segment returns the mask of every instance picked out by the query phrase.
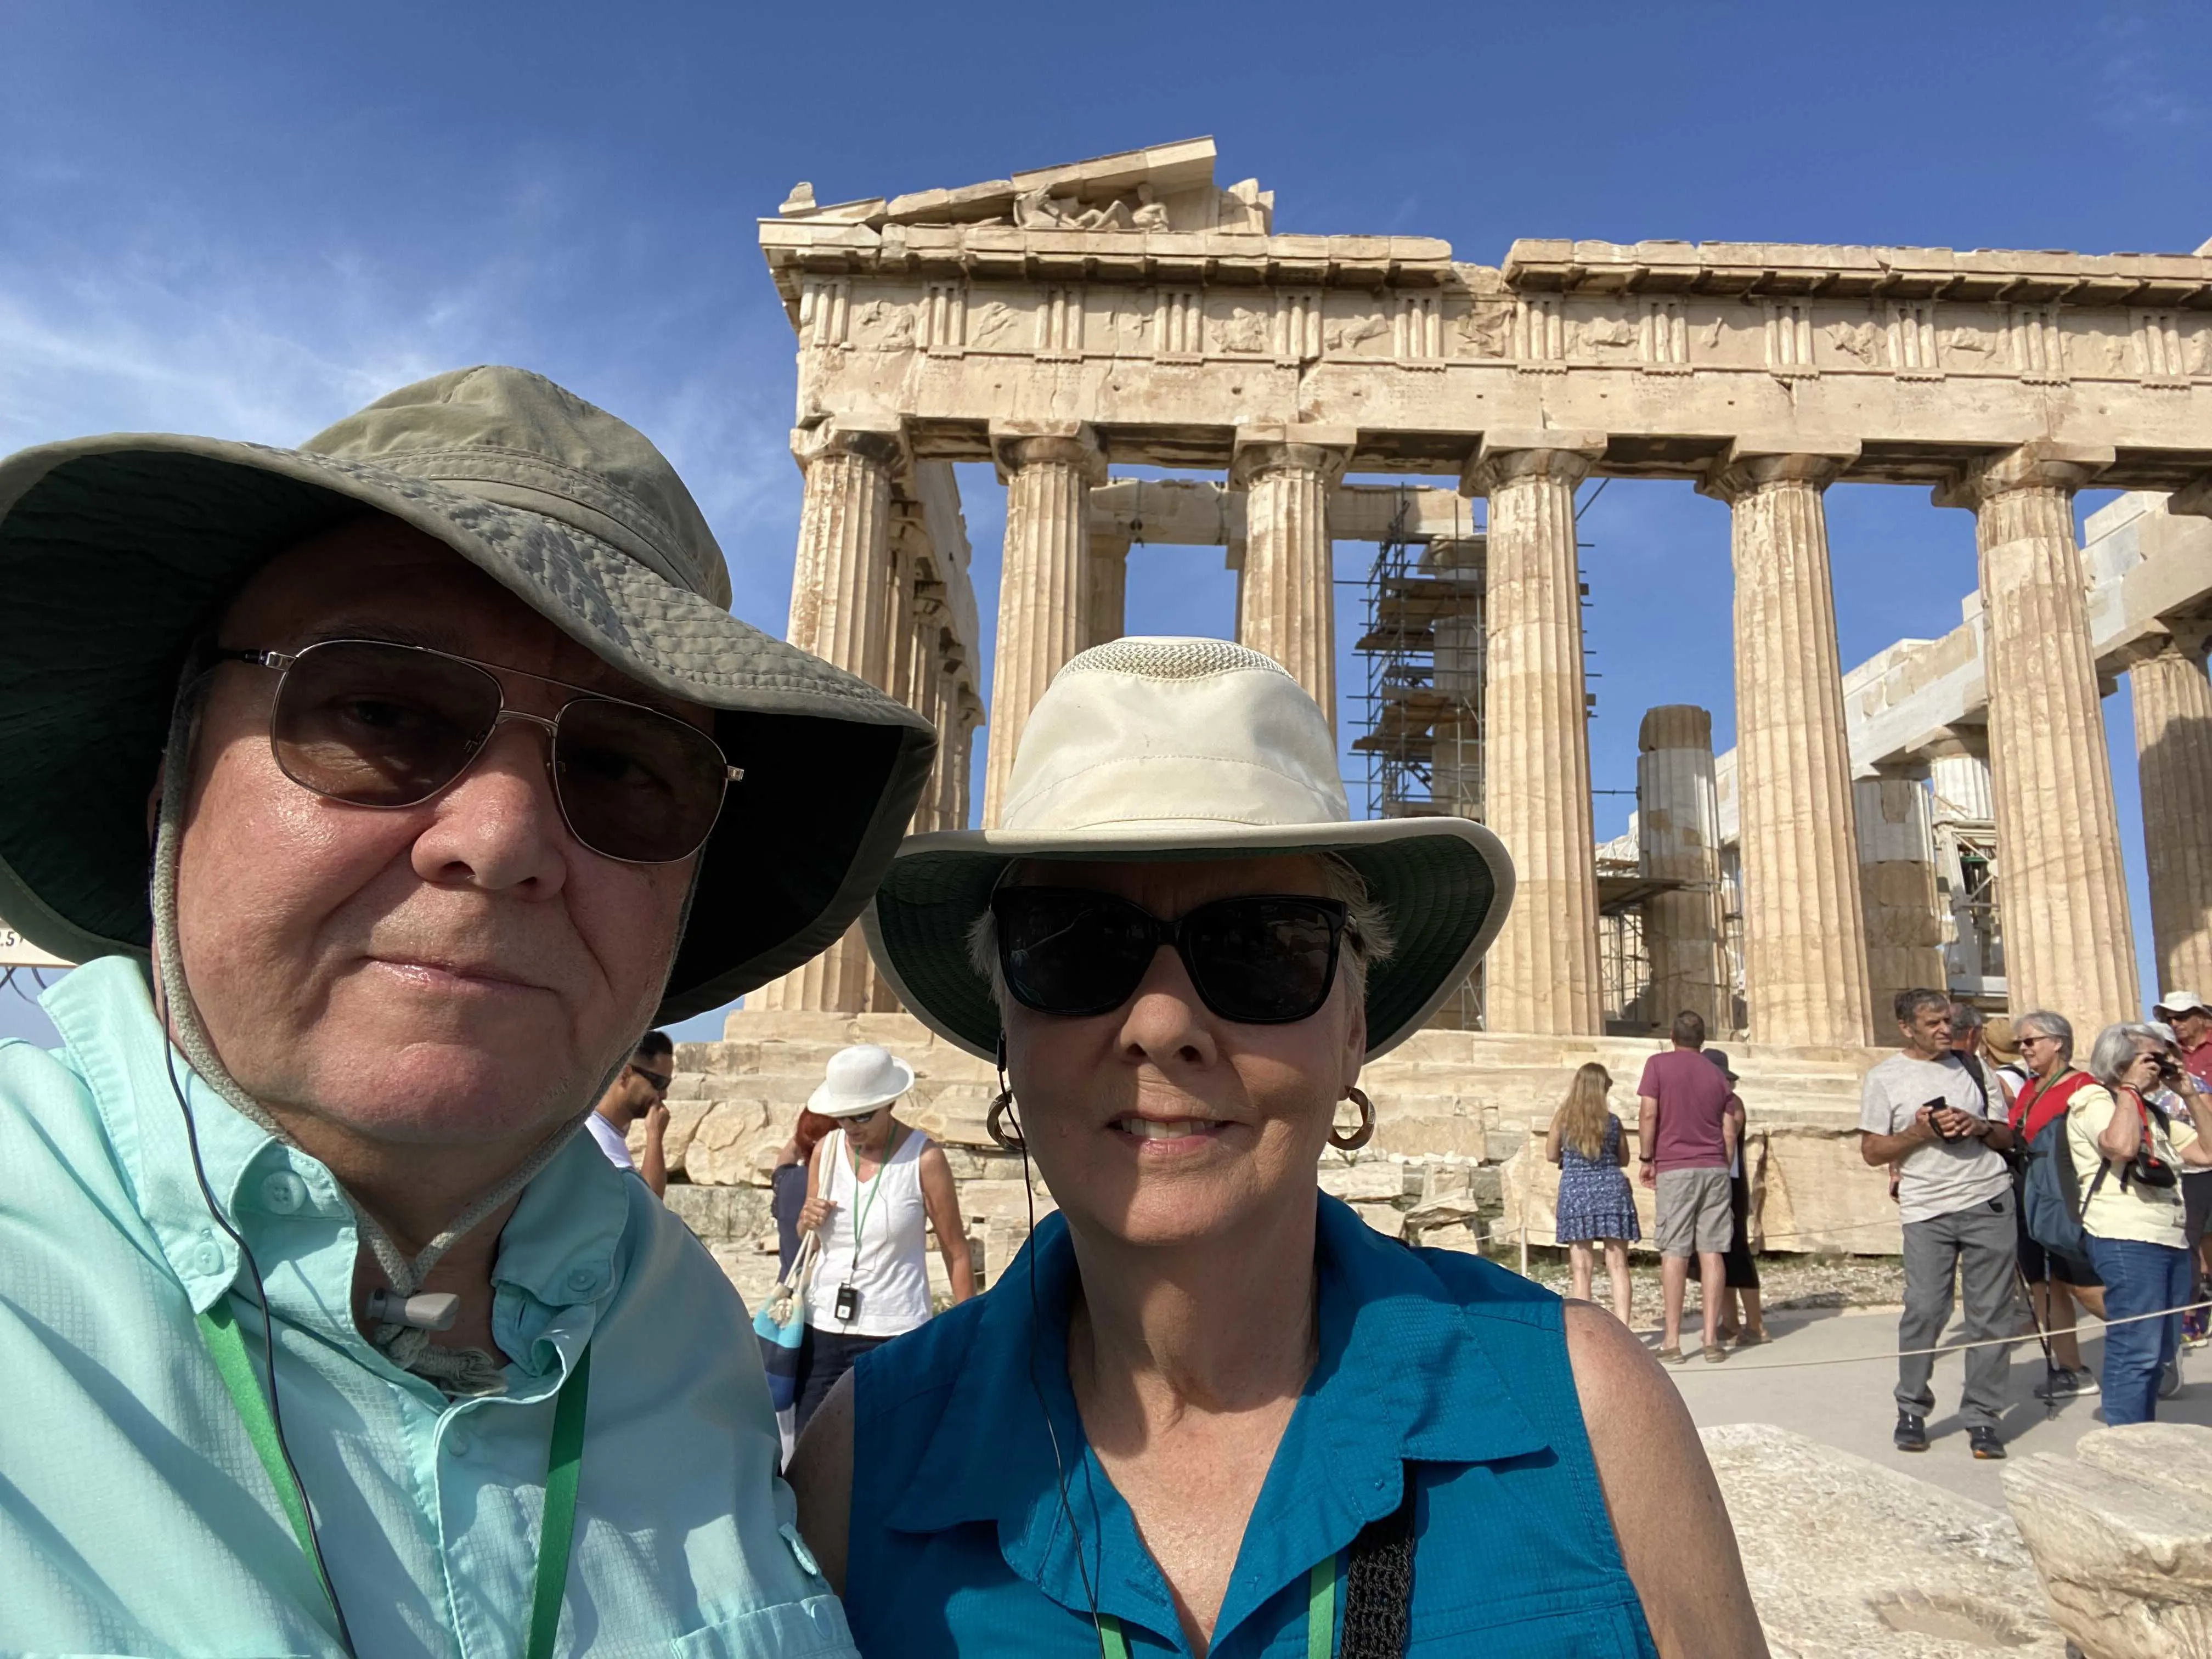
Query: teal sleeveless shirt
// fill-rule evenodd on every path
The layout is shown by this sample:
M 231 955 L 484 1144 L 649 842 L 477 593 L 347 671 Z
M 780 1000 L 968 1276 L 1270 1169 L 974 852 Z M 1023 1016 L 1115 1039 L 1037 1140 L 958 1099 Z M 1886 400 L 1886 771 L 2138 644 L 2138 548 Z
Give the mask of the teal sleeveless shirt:
M 1319 1359 L 1287 1426 L 1243 1539 L 1211 1650 L 1216 1659 L 1305 1659 L 1311 1574 L 1413 1492 L 1416 1547 L 1409 1655 L 1510 1659 L 1657 1659 L 1605 1508 L 1570 1368 L 1559 1297 L 1474 1255 L 1412 1249 L 1370 1231 L 1345 1203 L 1318 1198 Z M 846 1607 L 857 1644 L 869 1659 L 981 1659 L 1007 1655 L 1092 1659 L 1102 1651 L 1091 1611 L 1117 1620 L 1133 1656 L 1189 1653 L 1164 1580 L 1139 1537 L 1132 1515 L 1088 1447 L 1066 1371 L 1066 1334 L 1076 1262 L 1063 1218 L 1052 1215 L 992 1291 L 862 1358 L 855 1370 L 854 1454 Z

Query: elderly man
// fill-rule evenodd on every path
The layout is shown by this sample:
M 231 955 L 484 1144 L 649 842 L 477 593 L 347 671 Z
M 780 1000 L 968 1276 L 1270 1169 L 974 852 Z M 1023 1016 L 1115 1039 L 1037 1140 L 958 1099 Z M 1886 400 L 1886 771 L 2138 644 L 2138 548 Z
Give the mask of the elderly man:
M 1952 1048 L 1952 1004 L 1942 992 L 1917 988 L 1898 993 L 1893 1004 L 1903 1049 L 1872 1067 L 1864 1080 L 1860 1130 L 1863 1158 L 1872 1166 L 1898 1165 L 1905 1284 L 1893 1444 L 1901 1452 L 1928 1449 L 1926 1419 L 1935 1404 L 1930 1354 L 1953 1311 L 1954 1280 L 1963 1285 L 1966 1337 L 1980 1341 L 2010 1335 L 2014 1308 L 2015 1203 L 2005 1152 L 2014 1140 L 1999 1098 L 1993 1111 L 1984 1085 Z M 2006 1401 L 2008 1350 L 1990 1345 L 1967 1353 L 1962 1412 L 1973 1457 L 2002 1460 L 2006 1455 L 1999 1425 Z
M 870 688 L 732 619 L 720 551 L 668 463 L 634 429 L 534 374 L 479 368 L 401 389 L 292 452 L 182 436 L 118 436 L 46 446 L 0 465 L 0 912 L 79 968 L 46 1001 L 64 1048 L 0 1047 L 0 1367 L 11 1398 L 0 1419 L 0 1650 L 162 1654 L 851 1652 L 841 1611 L 795 1531 L 756 1349 L 741 1304 L 680 1224 L 575 1132 L 649 1025 L 717 1006 L 839 938 L 897 843 L 934 748 L 925 722 Z

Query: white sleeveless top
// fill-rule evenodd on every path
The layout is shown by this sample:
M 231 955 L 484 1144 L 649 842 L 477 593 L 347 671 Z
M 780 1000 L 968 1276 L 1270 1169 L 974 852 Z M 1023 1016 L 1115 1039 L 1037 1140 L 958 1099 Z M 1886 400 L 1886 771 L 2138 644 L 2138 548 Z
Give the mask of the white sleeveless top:
M 835 1206 L 823 1228 L 820 1258 L 807 1290 L 806 1324 L 826 1333 L 875 1337 L 896 1336 L 927 1322 L 933 1315 L 924 1242 L 926 1218 L 918 1163 L 929 1139 L 919 1130 L 905 1127 L 895 1153 L 869 1181 L 859 1182 L 844 1131 L 835 1131 L 820 1143 L 823 1170 L 821 1194 Z M 837 1289 L 849 1282 L 860 1294 L 858 1316 L 848 1323 L 836 1320 Z M 856 1257 L 854 1231 L 856 1223 L 862 1230 Z

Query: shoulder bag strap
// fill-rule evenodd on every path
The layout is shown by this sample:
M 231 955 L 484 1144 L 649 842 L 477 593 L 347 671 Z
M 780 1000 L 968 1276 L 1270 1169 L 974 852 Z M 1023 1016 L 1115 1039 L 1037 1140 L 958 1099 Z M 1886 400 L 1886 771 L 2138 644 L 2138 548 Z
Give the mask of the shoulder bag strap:
M 226 1294 L 197 1318 L 202 1339 L 233 1401 L 255 1451 L 276 1491 L 300 1547 L 328 1597 L 332 1594 L 315 1552 L 308 1510 L 303 1492 L 289 1464 L 276 1423 Z
M 1367 1524 L 1346 1551 L 1343 1641 L 1340 1650 L 1344 1659 L 1403 1659 L 1410 1637 L 1413 1582 L 1415 1486 L 1410 1464 L 1404 1468 L 1402 1502 L 1392 1514 Z

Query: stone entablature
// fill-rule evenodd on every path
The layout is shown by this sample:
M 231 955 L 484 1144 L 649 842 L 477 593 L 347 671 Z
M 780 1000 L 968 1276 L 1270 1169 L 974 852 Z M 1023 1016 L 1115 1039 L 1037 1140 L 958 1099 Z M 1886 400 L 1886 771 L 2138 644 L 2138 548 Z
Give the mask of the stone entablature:
M 1240 425 L 1338 423 L 1358 430 L 1350 467 L 1456 472 L 1486 432 L 1553 427 L 1604 434 L 1597 473 L 1702 478 L 1739 439 L 1760 446 L 1779 433 L 1857 443 L 1839 473 L 1845 479 L 1944 483 L 1971 461 L 2039 436 L 2111 451 L 2097 482 L 2131 488 L 2179 488 L 2212 467 L 2212 446 L 2176 435 L 2212 429 L 2212 260 L 2203 257 L 1716 244 L 1516 241 L 1501 269 L 1457 262 L 1436 238 L 1272 234 L 1249 229 L 1079 228 L 1007 207 L 1000 223 L 908 222 L 897 199 L 793 212 L 761 222 L 761 246 L 801 342 L 799 420 L 870 409 L 904 417 L 917 456 L 988 459 L 989 421 L 1082 409 L 1115 463 L 1227 466 Z M 1146 157 L 1175 151 L 1178 195 L 1203 194 L 1190 173 L 1210 142 L 1090 162 L 1127 201 L 1148 189 Z M 973 188 L 977 212 L 1024 200 L 1019 177 Z

